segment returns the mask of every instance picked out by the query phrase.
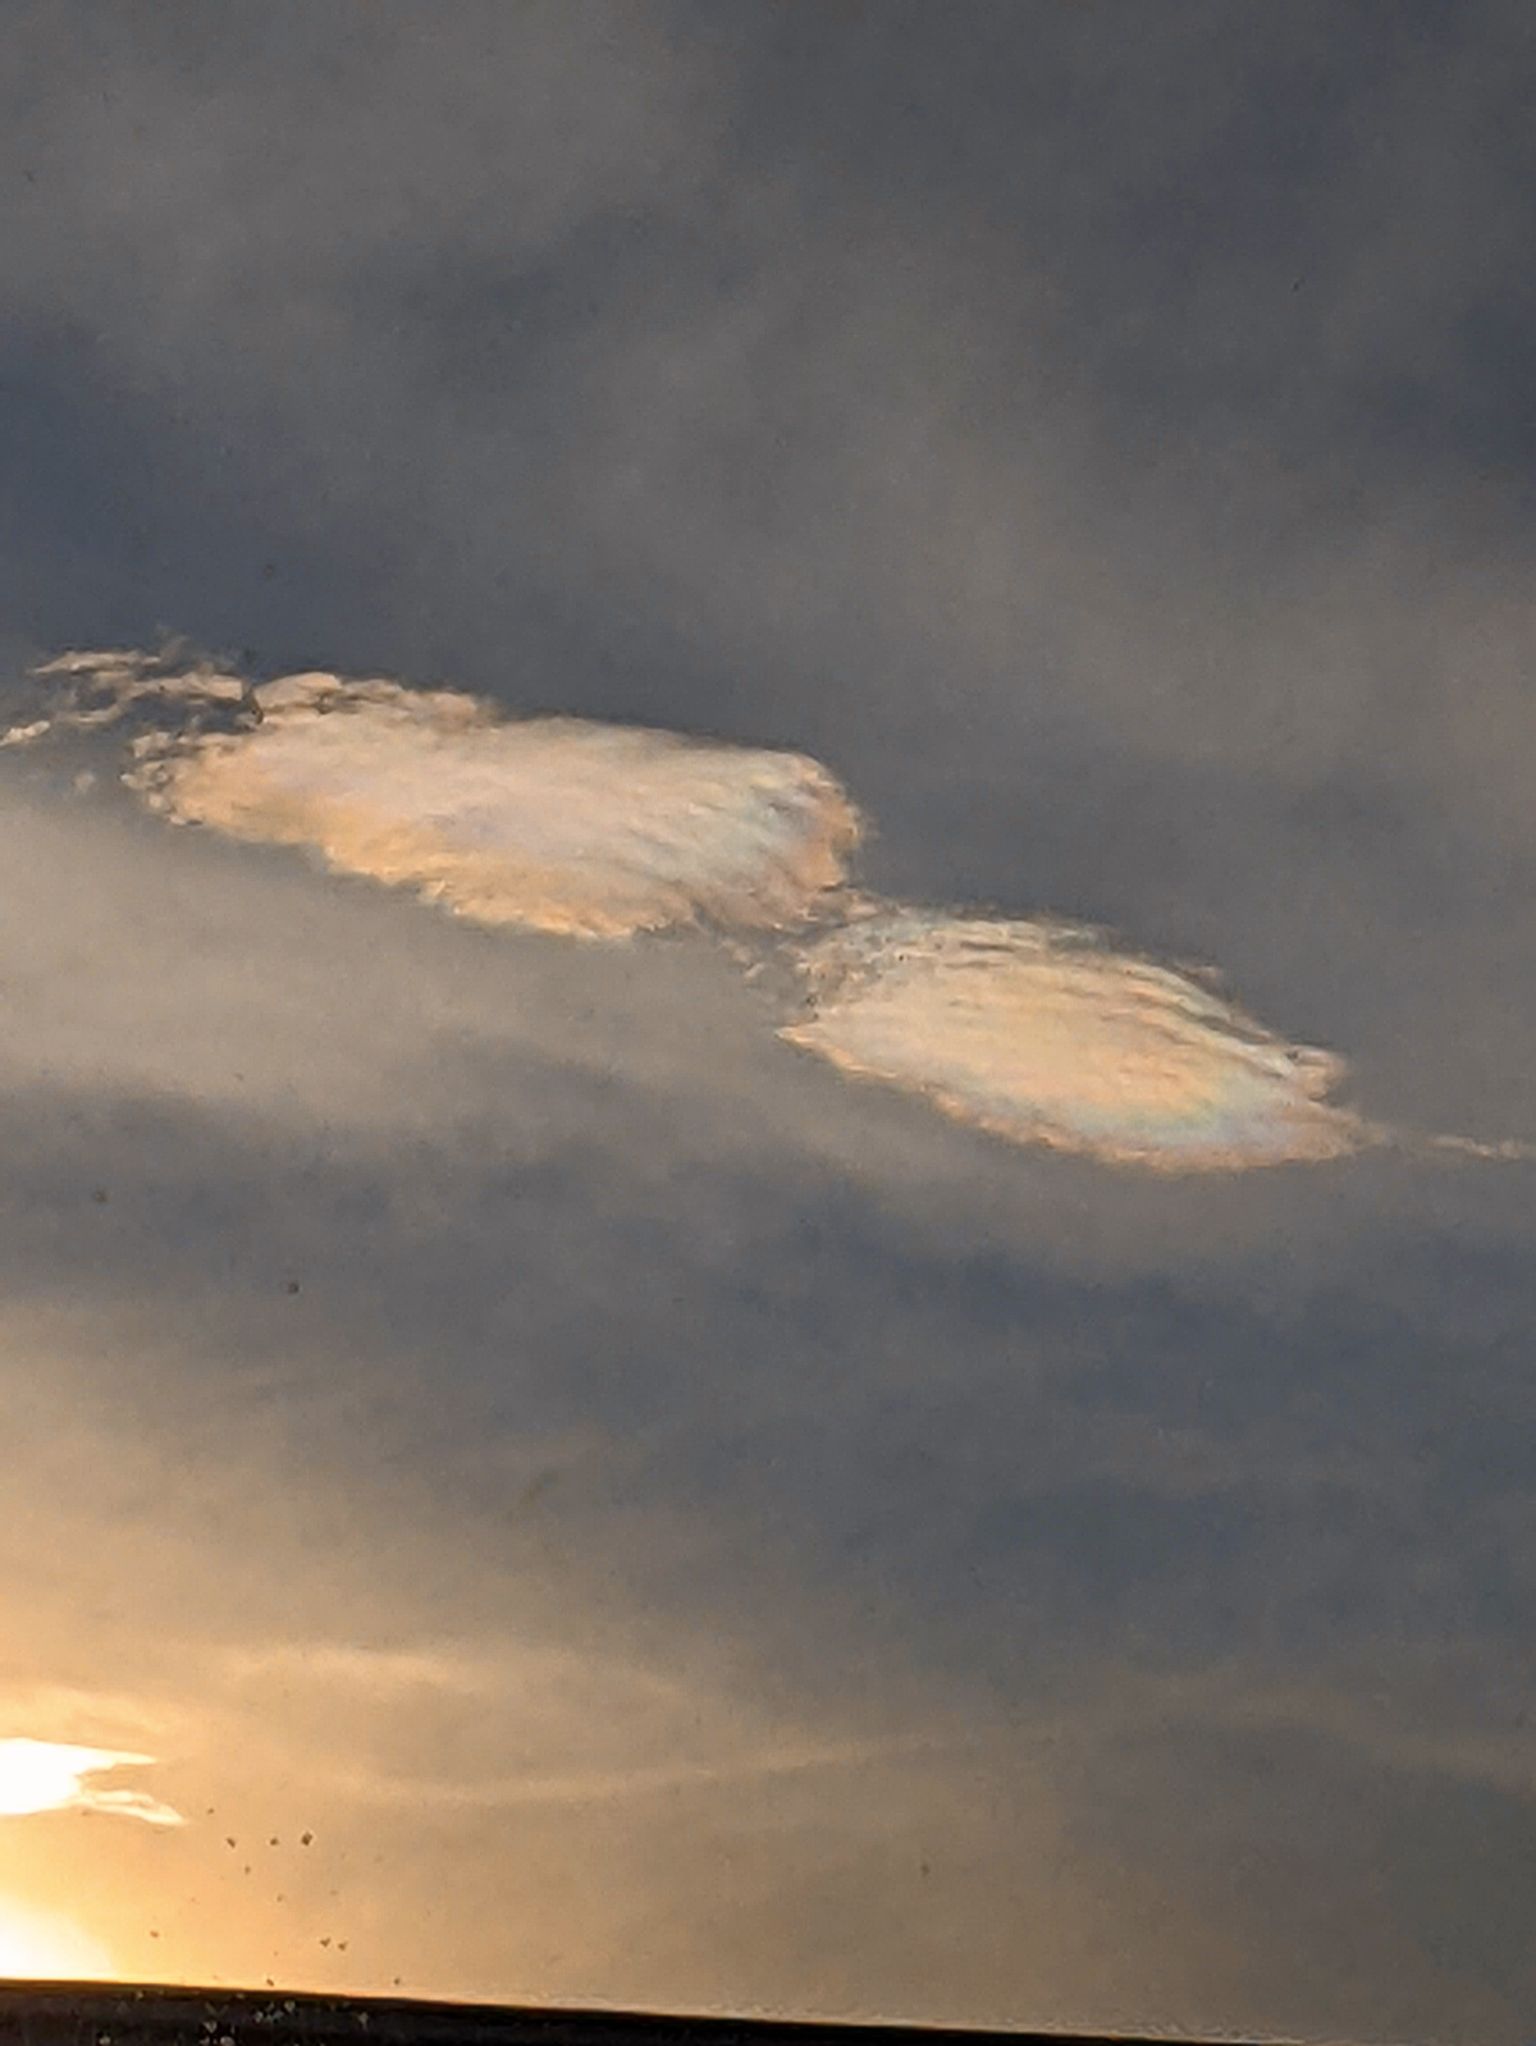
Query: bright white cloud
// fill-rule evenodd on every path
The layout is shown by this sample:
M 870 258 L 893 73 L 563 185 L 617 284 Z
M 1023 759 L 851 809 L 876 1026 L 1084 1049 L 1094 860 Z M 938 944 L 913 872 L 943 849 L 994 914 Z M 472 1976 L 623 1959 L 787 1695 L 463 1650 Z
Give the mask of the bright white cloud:
M 142 1754 L 17 1737 L 0 1739 L 0 1818 L 69 1810 L 91 1811 L 135 1818 L 157 1827 L 179 1826 L 185 1821 L 176 1809 L 136 1789 L 98 1785 L 88 1779 L 122 1769 L 151 1766 L 157 1758 Z
M 1082 927 L 888 908 L 820 937 L 799 954 L 809 994 L 808 1013 L 782 1033 L 851 1074 L 880 1079 L 922 1094 L 955 1117 L 1011 1138 L 1165 1170 L 1217 1169 L 1335 1157 L 1373 1139 L 1374 1130 L 1326 1098 L 1343 1073 L 1343 1062 L 1329 1053 L 1285 1041 L 1259 1026 L 1210 987 L 1109 946 Z

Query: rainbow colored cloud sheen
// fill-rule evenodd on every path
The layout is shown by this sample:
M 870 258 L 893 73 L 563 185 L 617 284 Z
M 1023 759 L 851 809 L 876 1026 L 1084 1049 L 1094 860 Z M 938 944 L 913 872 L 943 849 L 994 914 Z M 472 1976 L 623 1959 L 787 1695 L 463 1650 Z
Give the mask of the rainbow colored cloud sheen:
M 746 934 L 792 968 L 801 1004 L 780 1035 L 849 1074 L 920 1094 L 947 1114 L 1008 1139 L 1164 1172 L 1201 1172 L 1337 1158 L 1370 1144 L 1528 1157 L 1529 1146 L 1407 1136 L 1366 1121 L 1329 1098 L 1346 1074 L 1342 1058 L 1267 1031 L 1203 977 L 1152 962 L 1080 925 L 900 907 L 857 893 L 848 879 L 863 820 L 835 776 L 805 755 L 560 716 L 515 718 L 468 694 L 311 671 L 261 684 L 173 651 L 65 654 L 35 672 L 51 693 L 40 715 L 12 728 L 0 745 L 28 744 L 55 731 L 126 723 L 132 732 L 124 781 L 157 813 L 246 840 L 306 847 L 332 868 L 401 887 L 475 922 L 606 941 L 685 925 Z

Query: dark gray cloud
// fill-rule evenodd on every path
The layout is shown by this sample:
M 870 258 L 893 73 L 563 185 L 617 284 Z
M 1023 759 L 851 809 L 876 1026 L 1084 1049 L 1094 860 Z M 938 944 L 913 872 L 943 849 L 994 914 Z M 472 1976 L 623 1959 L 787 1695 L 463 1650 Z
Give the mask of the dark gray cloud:
M 4 757 L 4 1368 L 14 1469 L 3 1518 L 7 1732 L 161 1757 L 176 1833 L 35 1815 L 0 1837 L 0 1888 L 107 1937 L 137 1964 L 473 1991 L 1495 2040 L 1530 2034 L 1529 1475 L 1529 1177 L 1383 1155 L 1211 1184 L 1135 1185 L 1088 1162 L 1010 1152 L 894 1093 L 850 1087 L 773 1039 L 773 1002 L 686 939 L 609 955 L 461 928 L 265 849 L 164 832 L 113 799 L 107 755 Z M 890 898 L 1089 918 L 1155 957 L 1214 959 L 1285 1040 L 1345 1048 L 1369 1120 L 1497 1138 L 1536 1131 L 1530 760 L 1529 35 L 1516 5 L 1045 7 L 622 7 L 205 9 L 13 8 L 4 53 L 0 496 L 7 651 L 146 644 L 170 626 L 260 676 L 325 664 L 461 686 L 516 710 L 634 721 L 822 759 L 878 820 L 867 880 Z M 578 1811 L 494 1802 L 507 1780 L 615 1790 Z

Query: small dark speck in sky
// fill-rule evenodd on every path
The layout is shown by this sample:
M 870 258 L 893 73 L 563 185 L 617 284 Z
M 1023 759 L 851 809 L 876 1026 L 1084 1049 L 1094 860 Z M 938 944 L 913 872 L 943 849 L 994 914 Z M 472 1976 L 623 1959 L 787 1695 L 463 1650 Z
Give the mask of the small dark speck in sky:
M 537 1503 L 559 1481 L 560 1471 L 553 1469 L 545 1469 L 537 1474 L 522 1490 L 507 1509 L 507 1518 L 514 1518 Z

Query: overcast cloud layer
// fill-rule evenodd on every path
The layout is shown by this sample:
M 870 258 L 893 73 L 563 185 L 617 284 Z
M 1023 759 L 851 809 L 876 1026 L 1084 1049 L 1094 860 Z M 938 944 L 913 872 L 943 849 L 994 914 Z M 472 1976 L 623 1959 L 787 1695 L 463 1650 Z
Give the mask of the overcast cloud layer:
M 1371 1129 L 1527 1140 L 1536 1129 L 1531 326 L 1536 51 L 1516 0 L 1392 5 L 678 4 L 90 6 L 21 0 L 0 53 L 0 501 L 5 725 L 36 721 L 24 670 L 63 647 L 149 647 L 175 629 L 221 657 L 167 725 L 162 684 L 69 743 L 0 752 L 0 1367 L 8 1455 L 0 1533 L 0 1737 L 158 1759 L 130 1774 L 182 1827 L 47 1809 L 0 1819 L 0 1954 L 106 1955 L 119 1972 L 495 1995 L 1498 2043 L 1536 2030 L 1532 1870 L 1536 1252 L 1530 1172 L 1376 1144 L 1291 1170 L 1150 1175 L 1114 1164 L 1075 1057 L 1086 1038 L 1137 1079 L 1141 1137 L 1308 1148 Z M 550 739 L 541 769 L 625 789 L 577 886 L 555 820 L 551 922 L 668 925 L 624 943 L 436 915 L 412 898 L 464 858 L 465 755 L 428 706 L 444 690 Z M 233 822 L 251 677 L 419 677 L 422 697 L 274 717 L 254 834 L 170 830 L 117 784 L 133 742 L 151 771 L 213 761 Z M 1027 989 L 1047 1099 L 1000 1098 L 994 1058 Z M 706 762 L 711 830 L 638 843 L 628 790 L 691 804 Z M 359 763 L 308 750 L 329 723 L 368 740 L 365 816 L 336 817 Z M 806 982 L 755 925 L 721 946 L 688 927 L 745 907 L 808 955 Z M 270 841 L 279 784 L 313 862 Z M 843 790 L 866 825 L 849 902 Z M 1117 935 L 1060 957 L 1057 918 Z M 748 761 L 787 799 L 767 824 Z M 424 795 L 422 736 L 453 800 Z M 97 710 L 84 670 L 49 686 Z

